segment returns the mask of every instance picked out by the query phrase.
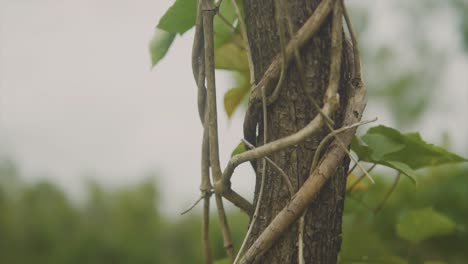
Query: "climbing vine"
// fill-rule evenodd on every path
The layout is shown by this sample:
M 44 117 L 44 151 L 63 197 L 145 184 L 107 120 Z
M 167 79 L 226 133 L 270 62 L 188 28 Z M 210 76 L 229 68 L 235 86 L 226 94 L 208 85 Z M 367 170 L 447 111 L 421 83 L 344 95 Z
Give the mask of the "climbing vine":
M 191 209 L 199 202 L 203 201 L 203 249 L 206 263 L 213 263 L 209 238 L 210 199 L 214 197 L 223 235 L 225 248 L 229 263 L 253 263 L 272 247 L 276 240 L 292 225 L 299 223 L 298 242 L 298 263 L 304 263 L 303 246 L 304 213 L 322 187 L 332 176 L 343 159 L 348 156 L 355 164 L 348 175 L 357 167 L 373 182 L 370 171 L 360 164 L 364 162 L 391 168 L 398 172 L 397 183 L 401 173 L 417 184 L 414 170 L 429 166 L 455 162 L 463 162 L 467 160 L 442 148 L 427 143 L 416 133 L 401 133 L 395 129 L 383 126 L 372 127 L 362 138 L 355 137 L 356 127 L 376 120 L 361 121 L 365 105 L 365 87 L 362 75 L 360 54 L 358 44 L 346 6 L 342 0 L 322 0 L 313 13 L 297 32 L 292 31 L 291 22 L 284 6 L 286 0 L 274 0 L 281 49 L 259 81 L 254 81 L 254 69 L 243 11 L 242 1 L 177 0 L 159 21 L 157 33 L 150 46 L 154 66 L 162 59 L 177 35 L 195 27 L 192 55 L 193 75 L 198 92 L 197 101 L 200 120 L 203 126 L 203 137 L 201 141 L 201 173 L 200 198 Z M 318 113 L 305 127 L 290 135 L 273 141 L 268 141 L 268 106 L 276 101 L 285 80 L 284 76 L 288 66 L 294 59 L 304 86 L 305 81 L 300 52 L 328 18 L 332 18 L 328 85 L 321 105 L 316 98 L 308 97 Z M 231 180 L 237 166 L 245 162 L 255 163 L 262 160 L 260 176 L 259 196 L 262 196 L 267 163 L 278 170 L 290 194 L 290 201 L 273 219 L 249 248 L 244 248 L 251 229 L 256 220 L 261 199 L 254 205 L 231 188 Z M 243 84 L 228 91 L 224 97 L 225 109 L 229 117 L 245 98 L 249 98 L 244 121 L 244 133 L 241 145 L 223 170 L 220 165 L 218 136 L 215 69 L 225 69 L 240 72 L 244 78 Z M 305 141 L 325 127 L 329 134 L 322 139 L 312 161 L 309 176 L 302 186 L 296 190 L 292 186 L 284 170 L 272 161 L 268 156 Z M 244 242 L 236 254 L 234 248 L 223 202 L 223 197 L 251 217 L 251 223 Z M 340 105 L 338 89 L 342 72 L 343 49 L 347 42 L 342 37 L 351 39 L 352 61 L 352 74 L 345 104 Z M 344 109 L 344 119 L 340 128 L 334 129 L 335 122 L 332 117 L 338 109 Z M 263 129 L 262 143 L 256 146 L 260 125 Z M 394 184 L 386 197 L 376 210 L 380 209 L 396 186 Z M 286 44 L 286 33 L 292 36 Z M 354 154 L 350 153 L 349 145 Z

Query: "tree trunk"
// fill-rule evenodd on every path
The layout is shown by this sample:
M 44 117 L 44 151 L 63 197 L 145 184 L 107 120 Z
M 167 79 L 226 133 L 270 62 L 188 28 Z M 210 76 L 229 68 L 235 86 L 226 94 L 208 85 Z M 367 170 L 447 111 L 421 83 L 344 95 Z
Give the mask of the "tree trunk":
M 305 92 L 310 94 L 321 106 L 329 78 L 331 35 L 331 14 L 319 30 L 300 52 L 305 71 L 306 87 L 302 87 L 298 71 L 294 59 L 289 64 L 286 77 L 277 101 L 268 107 L 268 141 L 272 141 L 294 133 L 308 124 L 317 113 Z M 344 160 L 330 181 L 325 185 L 307 211 L 305 218 L 304 243 L 304 255 L 305 263 L 336 263 L 341 244 L 341 229 L 347 171 L 350 160 Z M 245 16 L 255 71 L 255 81 L 258 82 L 274 57 L 280 53 L 280 44 L 275 14 L 274 0 L 244 0 Z M 314 153 L 321 140 L 329 131 L 326 127 L 303 143 L 270 156 L 288 175 L 295 189 L 299 189 L 308 176 Z M 247 243 L 248 247 L 252 244 L 280 210 L 286 206 L 290 198 L 288 190 L 281 177 L 273 167 L 267 166 L 264 191 L 259 214 L 253 228 L 251 237 Z M 261 259 L 260 263 L 297 263 L 298 224 L 296 222 Z M 283 0 L 293 25 L 295 33 L 314 11 L 321 0 Z M 346 99 L 346 91 L 350 73 L 348 49 L 343 49 L 342 77 L 340 83 L 340 108 L 333 118 L 336 127 L 340 127 Z M 257 176 L 255 202 L 258 198 L 262 162 L 257 162 Z M 260 135 L 256 145 L 261 145 L 262 139 Z M 287 35 L 287 42 L 291 36 Z M 261 124 L 259 131 L 263 130 Z

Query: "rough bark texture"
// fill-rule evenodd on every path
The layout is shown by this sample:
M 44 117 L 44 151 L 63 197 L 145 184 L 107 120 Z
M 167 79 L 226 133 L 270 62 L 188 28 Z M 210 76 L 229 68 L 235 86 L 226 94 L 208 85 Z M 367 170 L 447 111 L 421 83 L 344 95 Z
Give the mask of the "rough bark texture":
M 312 95 L 320 105 L 328 83 L 330 58 L 330 38 L 331 16 L 329 16 L 319 31 L 300 52 L 305 71 L 306 87 L 302 87 L 297 69 L 293 60 L 288 69 L 286 78 L 278 100 L 268 108 L 268 140 L 272 141 L 291 134 L 306 126 L 317 113 L 307 96 L 306 92 Z M 345 176 L 349 163 L 347 159 L 337 170 L 331 181 L 326 184 L 308 210 L 305 220 L 304 255 L 306 263 L 336 263 L 341 243 L 341 225 L 346 181 Z M 275 17 L 274 0 L 245 0 L 244 4 L 248 34 L 256 75 L 254 79 L 258 82 L 274 57 L 280 52 L 280 44 Z M 302 144 L 289 148 L 269 157 L 288 173 L 294 188 L 298 189 L 308 176 L 314 153 L 321 140 L 329 131 L 325 128 Z M 288 191 L 278 172 L 268 165 L 260 212 L 247 245 L 251 245 L 279 211 L 284 208 L 289 199 Z M 297 263 L 297 223 L 271 249 L 262 259 L 260 263 Z M 287 0 L 285 1 L 295 32 L 306 21 L 321 0 Z M 344 49 L 340 94 L 341 102 L 346 102 L 346 85 L 349 79 L 348 50 Z M 343 104 L 334 119 L 336 123 L 335 128 L 340 126 L 344 107 Z M 257 200 L 260 178 L 257 177 L 255 200 Z M 260 176 L 262 162 L 258 162 L 257 175 Z M 256 145 L 261 145 L 262 140 L 260 136 Z

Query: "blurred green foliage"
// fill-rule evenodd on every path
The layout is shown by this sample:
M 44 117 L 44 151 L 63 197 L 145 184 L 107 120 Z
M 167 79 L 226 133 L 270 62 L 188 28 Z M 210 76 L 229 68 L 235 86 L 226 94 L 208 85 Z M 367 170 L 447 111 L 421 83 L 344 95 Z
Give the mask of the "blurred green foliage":
M 81 203 L 71 201 L 63 191 L 53 184 L 43 181 L 32 183 L 23 181 L 20 172 L 12 161 L 0 161 L 0 263 L 28 264 L 99 263 L 125 264 L 174 263 L 202 263 L 201 232 L 201 217 L 195 213 L 174 219 L 160 214 L 161 209 L 156 184 L 152 178 L 136 185 L 114 189 L 106 189 L 95 183 L 88 183 L 86 200 Z M 247 219 L 239 214 L 230 215 L 234 242 L 239 246 L 247 224 Z M 213 228 L 212 233 L 214 256 L 221 259 L 223 255 L 222 235 L 215 214 L 211 220 Z
M 88 183 L 86 200 L 80 202 L 72 201 L 56 186 L 44 181 L 32 183 L 23 181 L 20 171 L 11 161 L 1 161 L 0 166 L 0 263 L 30 264 L 57 263 L 133 263 L 202 263 L 201 236 L 201 217 L 197 208 L 185 216 L 169 216 L 161 214 L 157 185 L 152 178 L 136 185 L 112 189 L 106 189 L 95 183 Z M 432 263 L 467 263 L 468 253 L 465 249 L 468 239 L 466 228 L 468 224 L 468 167 L 444 167 L 423 171 L 417 188 L 405 177 L 398 183 L 397 188 L 380 210 L 376 210 L 390 188 L 391 174 L 376 175 L 376 185 L 365 183 L 365 187 L 350 193 L 346 201 L 343 228 L 343 244 L 339 263 Z M 235 245 L 239 247 L 247 227 L 247 218 L 239 212 L 230 211 L 229 218 Z M 211 236 L 215 259 L 224 259 L 222 237 L 216 215 L 212 215 Z

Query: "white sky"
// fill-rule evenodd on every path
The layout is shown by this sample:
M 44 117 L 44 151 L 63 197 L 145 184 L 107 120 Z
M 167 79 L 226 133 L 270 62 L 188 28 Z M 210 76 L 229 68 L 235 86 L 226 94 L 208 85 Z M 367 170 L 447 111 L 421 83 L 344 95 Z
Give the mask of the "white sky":
M 165 59 L 151 71 L 148 44 L 158 19 L 173 1 L 152 0 L 128 1 L 122 0 L 0 0 L 0 155 L 15 159 L 29 180 L 47 177 L 78 197 L 83 191 L 84 176 L 108 185 L 117 185 L 140 181 L 149 172 L 156 170 L 167 211 L 176 214 L 198 197 L 201 128 L 196 108 L 196 91 L 191 74 L 190 54 L 193 31 L 177 39 Z M 448 69 L 440 78 L 440 97 L 433 119 L 424 121 L 419 128 L 428 139 L 439 140 L 441 132 L 449 131 L 456 143 L 454 150 L 467 155 L 466 119 L 468 96 L 468 59 L 460 55 L 460 42 L 453 27 L 454 21 L 450 13 L 441 13 L 439 26 L 434 33 L 435 45 L 454 49 Z M 386 1 L 362 1 L 357 1 L 376 11 L 373 27 L 376 36 L 373 40 L 399 40 L 394 28 L 406 26 L 395 22 L 399 17 L 385 11 Z M 242 114 L 238 113 L 232 121 L 227 121 L 220 105 L 221 164 L 226 164 L 229 154 L 241 138 Z M 247 197 L 253 191 L 253 178 L 248 165 L 236 170 L 234 187 Z M 229 77 L 221 72 L 218 87 L 218 101 L 222 103 L 222 94 L 229 86 Z M 391 122 L 388 116 L 370 102 L 370 106 L 383 123 Z

